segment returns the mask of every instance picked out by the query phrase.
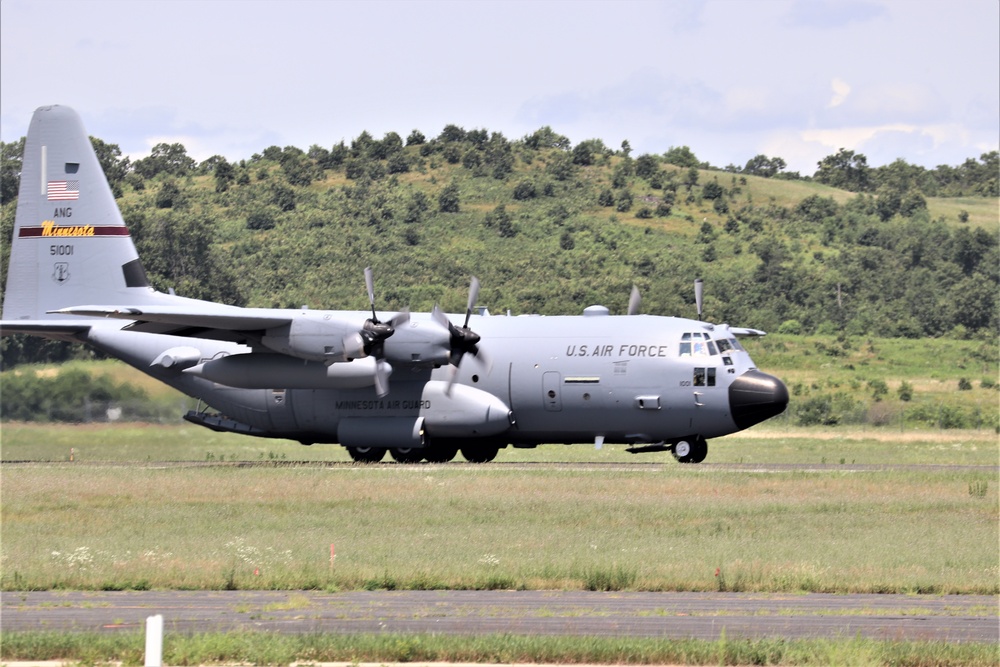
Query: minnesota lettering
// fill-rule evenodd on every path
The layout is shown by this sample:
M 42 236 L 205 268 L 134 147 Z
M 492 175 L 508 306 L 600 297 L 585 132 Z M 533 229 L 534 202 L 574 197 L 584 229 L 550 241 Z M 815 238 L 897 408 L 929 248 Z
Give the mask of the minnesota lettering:
M 56 225 L 54 221 L 42 221 L 42 237 L 76 237 L 95 236 L 95 227 L 92 225 L 78 225 L 74 226 L 68 225 L 64 226 L 60 225 Z

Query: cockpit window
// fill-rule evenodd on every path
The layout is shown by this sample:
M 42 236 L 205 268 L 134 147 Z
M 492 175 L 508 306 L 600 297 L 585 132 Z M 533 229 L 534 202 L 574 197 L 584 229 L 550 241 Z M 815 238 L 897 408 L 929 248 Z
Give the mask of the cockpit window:
M 687 333 L 682 335 L 682 341 L 679 345 L 678 350 L 679 356 L 683 357 L 694 356 L 714 356 L 720 354 L 715 342 L 711 340 L 707 334 L 699 332 Z

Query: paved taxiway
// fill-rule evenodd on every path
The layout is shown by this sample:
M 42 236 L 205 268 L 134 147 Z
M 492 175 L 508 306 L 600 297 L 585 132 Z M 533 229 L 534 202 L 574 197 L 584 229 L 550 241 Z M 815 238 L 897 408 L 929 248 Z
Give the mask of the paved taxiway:
M 530 591 L 385 591 L 337 593 L 272 591 L 87 592 L 3 592 L 0 630 L 120 631 L 140 629 L 148 615 L 163 614 L 167 632 L 250 630 L 296 633 L 406 633 L 570 635 L 717 639 L 725 629 L 726 637 L 849 638 L 860 636 L 874 639 L 999 642 L 998 596 L 973 596 L 686 593 L 625 593 Z

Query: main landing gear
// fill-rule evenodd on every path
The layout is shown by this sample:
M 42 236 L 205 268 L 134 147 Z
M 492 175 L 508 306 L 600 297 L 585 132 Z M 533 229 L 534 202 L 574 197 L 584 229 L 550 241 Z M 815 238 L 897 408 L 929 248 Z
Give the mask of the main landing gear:
M 437 441 L 424 448 L 402 448 L 348 447 L 347 451 L 353 461 L 361 463 L 376 463 L 383 460 L 387 451 L 397 463 L 418 463 L 425 460 L 431 463 L 446 463 L 455 459 L 460 450 L 467 462 L 478 463 L 486 463 L 494 460 L 498 453 L 499 445 L 489 442 L 478 442 L 461 446 L 447 441 Z
M 703 438 L 697 437 L 686 440 L 682 440 L 674 444 L 672 449 L 674 457 L 681 463 L 700 463 L 707 457 L 707 441 Z

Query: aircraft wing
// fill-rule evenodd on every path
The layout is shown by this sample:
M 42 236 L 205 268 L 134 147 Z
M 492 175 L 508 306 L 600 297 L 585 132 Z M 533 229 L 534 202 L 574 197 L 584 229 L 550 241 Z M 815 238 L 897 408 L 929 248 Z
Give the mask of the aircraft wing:
M 291 321 L 294 311 L 279 315 L 274 311 L 263 309 L 252 309 L 222 306 L 212 311 L 208 310 L 202 311 L 173 306 L 136 307 L 122 306 L 76 306 L 49 312 L 55 314 L 65 314 L 89 317 L 98 317 L 128 320 L 135 322 L 125 328 L 133 331 L 150 332 L 153 327 L 145 327 L 153 324 L 182 329 L 193 327 L 227 329 L 238 331 L 258 330 L 284 325 Z
M 91 305 L 65 308 L 50 312 L 54 314 L 126 320 L 132 322 L 124 330 L 146 333 L 153 333 L 183 336 L 193 336 L 223 340 L 242 340 L 249 332 L 259 332 L 270 328 L 283 326 L 291 322 L 294 313 L 281 314 L 270 310 L 219 306 L 212 310 L 201 310 L 175 306 L 107 306 Z
M 254 347 L 263 346 L 271 351 L 303 359 L 329 363 L 367 356 L 371 350 L 366 344 L 377 336 L 368 332 L 363 313 L 334 312 L 303 309 L 279 309 L 245 308 L 200 302 L 179 305 L 104 306 L 100 305 L 74 306 L 53 311 L 49 314 L 125 320 L 124 331 L 236 342 Z M 362 332 L 368 334 L 369 340 L 362 337 Z

